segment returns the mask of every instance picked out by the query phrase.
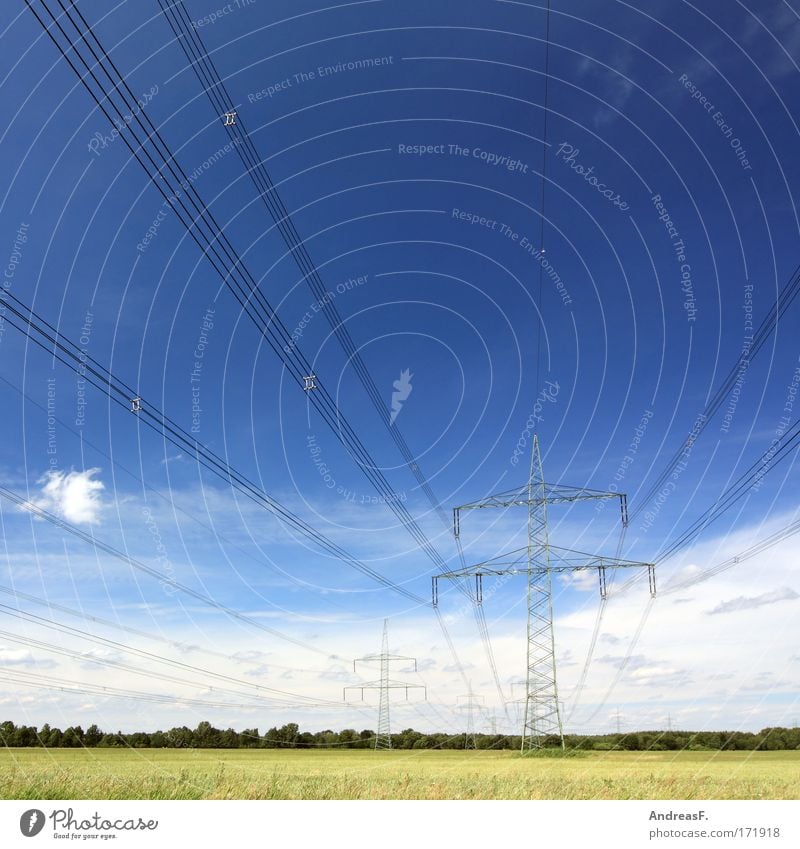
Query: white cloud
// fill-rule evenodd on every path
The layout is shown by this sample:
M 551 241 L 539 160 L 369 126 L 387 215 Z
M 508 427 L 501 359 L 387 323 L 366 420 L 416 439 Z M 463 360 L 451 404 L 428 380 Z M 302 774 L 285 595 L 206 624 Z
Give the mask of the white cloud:
M 12 665 L 32 664 L 34 660 L 30 650 L 24 649 L 15 649 L 4 646 L 0 646 L 0 664 L 5 666 Z
M 712 614 L 726 613 L 755 608 L 765 605 L 772 604 L 782 601 L 789 600 L 795 600 L 800 598 L 797 592 L 787 587 L 783 587 L 757 596 L 748 597 L 742 596 L 721 603 L 707 613 Z
M 0 666 L 38 666 L 51 668 L 57 665 L 54 660 L 42 660 L 35 658 L 29 649 L 19 649 L 6 646 L 0 645 Z
M 596 591 L 598 586 L 598 577 L 596 569 L 587 569 L 568 573 L 562 573 L 558 575 L 559 582 L 565 587 L 570 587 L 576 590 L 584 592 Z
M 29 502 L 33 507 L 53 513 L 75 524 L 99 524 L 102 507 L 101 493 L 105 488 L 103 483 L 95 478 L 100 472 L 100 468 L 91 468 L 81 472 L 75 471 L 66 472 L 54 470 L 48 472 L 38 482 L 42 487 L 40 496 Z

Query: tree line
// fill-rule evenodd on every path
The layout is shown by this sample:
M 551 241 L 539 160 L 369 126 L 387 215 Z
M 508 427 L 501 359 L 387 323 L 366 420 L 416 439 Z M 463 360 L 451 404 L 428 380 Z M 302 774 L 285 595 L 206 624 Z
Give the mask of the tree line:
M 163 731 L 126 733 L 101 731 L 95 723 L 85 730 L 79 725 L 61 729 L 45 724 L 40 728 L 5 721 L 0 726 L 0 745 L 8 747 L 80 748 L 90 747 L 167 748 L 211 748 L 228 749 L 251 748 L 334 748 L 367 749 L 374 745 L 375 731 L 347 729 L 340 731 L 326 730 L 315 732 L 301 731 L 295 722 L 271 728 L 261 735 L 257 727 L 238 732 L 231 728 L 219 729 L 204 721 L 194 729 L 182 726 Z M 603 751 L 734 750 L 800 750 L 800 728 L 773 727 L 756 732 L 728 731 L 642 731 L 596 735 L 565 735 L 566 749 Z M 468 741 L 465 733 L 423 733 L 410 728 L 391 735 L 393 749 L 463 749 Z M 521 738 L 514 735 L 476 734 L 470 737 L 476 749 L 520 749 Z M 559 748 L 560 740 L 555 736 L 544 739 L 545 747 Z

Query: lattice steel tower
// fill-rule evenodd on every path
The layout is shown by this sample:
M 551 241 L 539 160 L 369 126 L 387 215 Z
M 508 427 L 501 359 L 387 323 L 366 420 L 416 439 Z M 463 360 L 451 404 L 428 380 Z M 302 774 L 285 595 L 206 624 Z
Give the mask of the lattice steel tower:
M 546 483 L 543 474 L 538 435 L 534 435 L 529 478 L 527 485 L 454 508 L 454 535 L 460 536 L 461 510 L 526 506 L 528 510 L 527 546 L 470 567 L 441 574 L 433 578 L 433 604 L 438 605 L 438 580 L 474 577 L 476 602 L 482 603 L 482 580 L 485 575 L 527 574 L 527 665 L 525 704 L 521 746 L 522 752 L 543 747 L 547 737 L 559 737 L 563 749 L 563 727 L 558 695 L 553 625 L 552 574 L 597 568 L 601 598 L 607 598 L 606 568 L 647 568 L 650 593 L 655 596 L 655 564 L 621 560 L 550 545 L 548 530 L 548 506 L 589 500 L 619 498 L 623 528 L 627 526 L 627 500 L 624 494 Z
M 378 662 L 380 666 L 380 677 L 378 681 L 367 682 L 360 684 L 346 686 L 343 691 L 345 699 L 347 690 L 352 689 L 359 689 L 363 700 L 364 691 L 368 689 L 379 689 L 379 704 L 378 725 L 374 749 L 391 749 L 390 716 L 390 702 L 389 693 L 391 689 L 405 689 L 407 699 L 409 688 L 420 688 L 426 691 L 426 687 L 422 685 L 392 680 L 390 676 L 390 664 L 394 661 L 413 661 L 415 673 L 417 671 L 416 658 L 404 656 L 389 653 L 388 644 L 388 620 L 384 619 L 381 654 L 370 655 L 355 659 L 353 663 L 355 673 L 357 663 L 373 663 Z
M 474 713 L 483 709 L 483 697 L 475 694 L 472 688 L 472 682 L 468 681 L 468 693 L 457 697 L 457 709 L 466 712 L 465 749 L 477 749 L 474 722 Z

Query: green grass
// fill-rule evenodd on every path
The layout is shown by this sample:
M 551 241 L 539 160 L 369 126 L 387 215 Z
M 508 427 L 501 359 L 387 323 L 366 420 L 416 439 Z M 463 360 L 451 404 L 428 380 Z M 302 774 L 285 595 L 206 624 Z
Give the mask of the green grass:
M 800 793 L 800 752 L 594 752 L 580 758 L 526 758 L 509 751 L 338 751 L 246 750 L 0 749 L 0 797 L 7 799 L 756 799 L 796 799 Z

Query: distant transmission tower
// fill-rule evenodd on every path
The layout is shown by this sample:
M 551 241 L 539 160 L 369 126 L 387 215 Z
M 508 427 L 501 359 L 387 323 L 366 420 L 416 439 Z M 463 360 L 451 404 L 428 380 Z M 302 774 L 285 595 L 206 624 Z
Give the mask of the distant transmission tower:
M 457 708 L 466 712 L 467 720 L 465 736 L 465 749 L 477 749 L 476 742 L 474 724 L 474 711 L 483 709 L 483 697 L 475 695 L 472 689 L 472 681 L 468 683 L 468 693 L 456 698 L 466 700 L 457 704 Z
M 356 685 L 349 685 L 344 688 L 344 697 L 348 689 L 360 689 L 362 701 L 366 689 L 379 689 L 379 710 L 377 734 L 375 740 L 375 749 L 391 749 L 390 714 L 390 705 L 389 690 L 394 689 L 405 689 L 407 700 L 409 688 L 421 688 L 426 691 L 425 685 L 402 682 L 390 679 L 390 664 L 394 661 L 413 661 L 415 673 L 417 671 L 416 658 L 390 654 L 388 648 L 388 620 L 384 619 L 381 653 L 366 656 L 356 659 L 353 664 L 355 673 L 357 663 L 373 663 L 378 662 L 380 666 L 380 680 Z
M 529 479 L 527 485 L 454 508 L 454 535 L 460 536 L 460 515 L 462 510 L 524 506 L 528 509 L 527 546 L 471 567 L 439 574 L 432 579 L 433 604 L 438 606 L 438 580 L 474 577 L 477 603 L 482 602 L 482 580 L 485 575 L 527 574 L 527 668 L 524 718 L 521 747 L 523 752 L 543 747 L 548 736 L 557 736 L 564 748 L 563 728 L 558 695 L 553 627 L 552 574 L 597 568 L 601 598 L 607 598 L 606 568 L 647 568 L 650 593 L 655 596 L 655 564 L 621 560 L 554 546 L 549 543 L 547 506 L 589 500 L 619 498 L 623 526 L 627 526 L 627 500 L 624 494 L 598 491 L 544 482 L 538 436 L 534 434 Z

